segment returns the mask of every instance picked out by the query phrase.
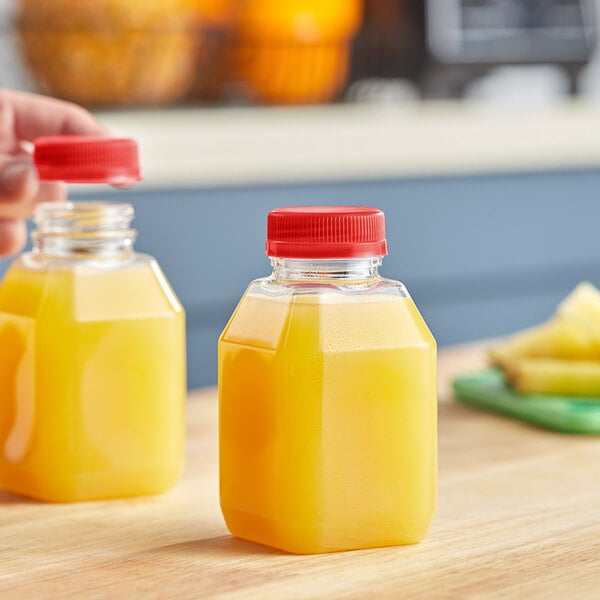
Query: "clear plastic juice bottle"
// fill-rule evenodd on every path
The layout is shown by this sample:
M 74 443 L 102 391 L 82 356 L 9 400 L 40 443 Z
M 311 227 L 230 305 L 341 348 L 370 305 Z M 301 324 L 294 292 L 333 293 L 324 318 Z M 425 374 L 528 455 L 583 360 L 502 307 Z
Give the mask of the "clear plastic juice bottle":
M 0 287 L 0 487 L 41 500 L 63 502 L 163 493 L 176 483 L 183 465 L 184 447 L 185 357 L 184 311 L 153 257 L 134 253 L 135 231 L 130 228 L 134 209 L 128 204 L 72 202 L 39 204 L 36 209 L 32 251 L 14 260 Z M 37 140 L 35 157 L 41 179 L 48 180 L 125 182 L 137 173 L 137 150 L 134 141 L 74 137 Z
M 417 543 L 426 535 L 435 509 L 437 457 L 436 343 L 402 283 L 381 277 L 377 270 L 387 252 L 384 215 L 380 210 L 362 207 L 293 207 L 272 211 L 268 218 L 267 253 L 273 265 L 272 276 L 251 282 L 219 340 L 220 462 L 221 507 L 229 530 L 236 536 L 297 553 L 313 553 Z

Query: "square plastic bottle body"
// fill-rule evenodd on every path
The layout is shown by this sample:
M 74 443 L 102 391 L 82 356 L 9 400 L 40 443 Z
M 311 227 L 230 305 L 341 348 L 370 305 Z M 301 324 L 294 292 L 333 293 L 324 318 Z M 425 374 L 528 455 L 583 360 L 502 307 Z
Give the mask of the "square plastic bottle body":
M 416 543 L 425 536 L 435 511 L 437 459 L 437 398 L 435 342 L 411 299 L 405 294 L 361 294 L 350 296 L 338 293 L 294 294 L 272 297 L 260 293 L 260 282 L 255 282 L 241 301 L 220 339 L 219 353 L 221 507 L 232 534 L 299 554 Z
M 175 485 L 183 465 L 185 390 L 185 327 L 183 310 L 154 260 L 139 255 L 128 266 L 106 270 L 75 265 L 41 269 L 29 268 L 21 258 L 9 270 L 0 289 L 0 396 L 0 486 L 11 491 L 49 501 L 74 501 L 161 493 Z

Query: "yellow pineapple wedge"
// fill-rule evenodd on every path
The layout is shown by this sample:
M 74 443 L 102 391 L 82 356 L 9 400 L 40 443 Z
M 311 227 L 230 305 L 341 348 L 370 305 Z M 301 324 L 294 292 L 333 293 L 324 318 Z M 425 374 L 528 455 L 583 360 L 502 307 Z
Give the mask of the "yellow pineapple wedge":
M 578 361 L 547 358 L 523 358 L 506 365 L 505 370 L 508 382 L 519 392 L 529 394 L 563 395 L 596 397 L 600 396 L 600 361 Z
M 600 343 L 600 291 L 595 286 L 588 282 L 581 282 L 561 303 L 556 312 L 557 316 L 578 323 L 587 328 L 589 334 L 593 336 L 596 341 Z
M 559 305 L 553 318 L 545 323 L 517 333 L 491 348 L 489 354 L 492 363 L 502 368 L 509 383 L 519 392 L 540 394 L 600 397 L 600 291 L 590 283 L 582 282 Z
M 492 362 L 500 367 L 504 367 L 518 359 L 526 357 L 549 357 L 574 360 L 589 360 L 600 359 L 600 343 L 596 342 L 590 334 L 585 325 L 579 321 L 565 318 L 554 318 L 553 320 L 517 333 L 489 350 L 489 355 Z

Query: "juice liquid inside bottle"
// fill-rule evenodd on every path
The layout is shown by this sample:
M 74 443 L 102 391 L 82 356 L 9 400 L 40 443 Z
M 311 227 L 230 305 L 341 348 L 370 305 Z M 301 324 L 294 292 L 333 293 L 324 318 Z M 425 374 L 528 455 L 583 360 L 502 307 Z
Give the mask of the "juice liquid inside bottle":
M 4 489 L 50 501 L 71 501 L 130 496 L 163 492 L 175 485 L 183 464 L 185 381 L 185 327 L 183 310 L 155 261 L 148 256 L 132 254 L 124 261 L 70 254 L 49 258 L 42 253 L 23 256 L 10 267 L 0 288 L 0 484 Z
M 379 277 L 375 271 L 380 259 L 324 261 L 305 261 L 275 257 L 273 276 L 252 282 L 222 334 L 219 345 L 221 507 L 229 529 L 235 536 L 298 553 L 313 553 L 415 543 L 423 539 L 432 521 L 436 500 L 437 440 L 436 342 L 402 284 Z

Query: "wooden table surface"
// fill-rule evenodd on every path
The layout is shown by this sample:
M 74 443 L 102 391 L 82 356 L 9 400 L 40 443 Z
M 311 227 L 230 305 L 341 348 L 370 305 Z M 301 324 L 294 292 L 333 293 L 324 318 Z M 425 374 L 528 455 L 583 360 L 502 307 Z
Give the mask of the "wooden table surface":
M 188 412 L 189 434 L 188 466 L 180 486 L 168 496 L 132 500 L 47 506 L 0 492 L 0 599 L 86 598 L 266 599 L 339 598 L 467 599 L 600 598 L 600 439 L 555 434 L 454 404 L 447 384 L 453 374 L 478 368 L 484 362 L 481 345 L 444 350 L 440 354 L 440 418 L 439 509 L 429 536 L 421 545 L 316 556 L 295 556 L 232 538 L 225 528 L 218 505 L 217 446 L 217 410 L 215 389 L 192 393 Z

